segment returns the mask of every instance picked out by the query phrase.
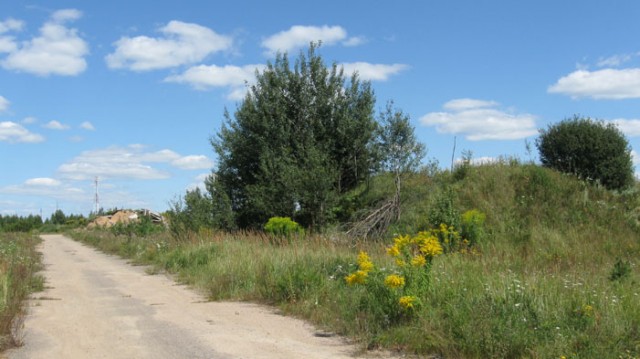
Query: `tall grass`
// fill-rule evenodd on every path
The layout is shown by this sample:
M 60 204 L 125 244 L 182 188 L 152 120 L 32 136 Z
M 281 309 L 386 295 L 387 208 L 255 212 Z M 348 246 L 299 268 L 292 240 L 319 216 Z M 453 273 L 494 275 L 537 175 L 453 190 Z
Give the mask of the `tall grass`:
M 32 235 L 21 233 L 0 233 L 0 351 L 20 344 L 20 339 L 16 331 L 20 326 L 23 315 L 23 302 L 31 292 L 43 290 L 44 278 L 36 273 L 42 268 L 39 254 L 36 250 L 36 245 L 40 242 L 39 238 Z
M 384 251 L 392 242 L 354 243 L 340 240 L 339 235 L 309 236 L 299 240 L 276 242 L 262 233 L 202 233 L 185 242 L 174 242 L 167 234 L 150 237 L 126 237 L 100 232 L 77 232 L 75 236 L 107 250 L 153 265 L 154 270 L 175 273 L 179 280 L 194 286 L 212 299 L 251 300 L 277 305 L 285 312 L 308 319 L 323 329 L 355 338 L 367 347 L 383 347 L 427 355 L 435 354 L 450 358 L 640 358 L 640 227 L 637 217 L 640 195 L 637 189 L 621 193 L 613 193 L 542 168 L 511 162 L 466 168 L 464 173 L 439 173 L 434 176 L 416 176 L 406 181 L 403 217 L 391 231 L 412 234 L 429 226 L 429 217 L 444 203 L 451 203 L 458 214 L 475 208 L 486 215 L 485 234 L 470 251 L 448 253 L 434 258 L 428 288 L 421 299 L 422 305 L 410 319 L 391 323 L 371 310 L 371 297 L 364 287 L 348 286 L 343 278 L 356 269 L 356 256 L 361 249 L 368 252 L 376 266 L 390 268 L 394 264 Z

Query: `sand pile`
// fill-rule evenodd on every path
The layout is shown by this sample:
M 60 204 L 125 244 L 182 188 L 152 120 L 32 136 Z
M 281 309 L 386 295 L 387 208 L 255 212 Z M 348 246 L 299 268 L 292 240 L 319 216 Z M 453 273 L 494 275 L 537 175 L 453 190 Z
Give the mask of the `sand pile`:
M 123 224 L 127 224 L 138 220 L 138 215 L 135 211 L 121 210 L 110 216 L 102 216 L 98 217 L 88 224 L 88 228 L 103 227 L 111 227 L 119 223 Z

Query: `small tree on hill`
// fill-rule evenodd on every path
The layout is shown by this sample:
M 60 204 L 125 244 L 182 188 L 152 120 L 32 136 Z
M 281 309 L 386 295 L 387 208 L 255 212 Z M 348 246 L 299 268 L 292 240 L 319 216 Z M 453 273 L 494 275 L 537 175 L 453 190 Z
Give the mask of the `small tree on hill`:
M 634 183 L 631 150 L 627 140 L 620 130 L 613 123 L 606 124 L 602 121 L 575 116 L 540 131 L 540 136 L 536 141 L 542 164 L 561 172 L 573 174 L 585 180 L 596 181 L 610 189 L 622 189 Z
M 400 202 L 401 182 L 403 175 L 417 169 L 426 152 L 425 145 L 419 142 L 415 135 L 413 126 L 411 125 L 409 116 L 404 114 L 401 110 L 393 108 L 393 102 L 388 102 L 386 108 L 380 115 L 380 123 L 381 125 L 378 137 L 380 153 L 382 161 L 382 168 L 393 173 L 396 190 L 394 198 L 396 214 L 396 219 L 400 218 Z

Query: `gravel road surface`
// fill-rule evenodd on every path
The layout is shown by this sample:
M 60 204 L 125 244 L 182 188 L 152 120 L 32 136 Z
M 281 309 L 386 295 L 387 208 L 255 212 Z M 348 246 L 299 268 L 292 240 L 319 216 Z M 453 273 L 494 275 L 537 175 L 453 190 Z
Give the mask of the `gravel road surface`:
M 143 267 L 129 265 L 121 259 L 103 254 L 91 248 L 60 235 L 43 235 L 42 249 L 47 289 L 43 292 L 35 293 L 30 301 L 22 335 L 24 346 L 5 353 L 10 359 L 29 358 L 83 358 L 221 358 L 354 358 L 358 352 L 358 348 L 337 337 L 319 337 L 313 327 L 301 321 L 279 315 L 269 308 L 245 303 L 207 302 L 192 290 L 176 284 L 165 275 L 147 275 Z M 368 353 L 376 358 L 381 355 Z

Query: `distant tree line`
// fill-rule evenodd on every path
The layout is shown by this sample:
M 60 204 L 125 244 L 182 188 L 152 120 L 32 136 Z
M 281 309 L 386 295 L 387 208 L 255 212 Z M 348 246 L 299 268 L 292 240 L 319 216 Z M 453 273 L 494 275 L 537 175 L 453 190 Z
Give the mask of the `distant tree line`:
M 10 215 L 0 215 L 0 232 L 29 232 L 35 230 L 55 230 L 55 228 L 60 226 L 75 227 L 83 226 L 87 224 L 87 219 L 82 215 L 73 215 L 75 214 L 66 215 L 62 210 L 58 209 L 48 218 L 43 221 L 41 215 L 30 215 L 26 216 Z

